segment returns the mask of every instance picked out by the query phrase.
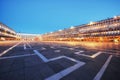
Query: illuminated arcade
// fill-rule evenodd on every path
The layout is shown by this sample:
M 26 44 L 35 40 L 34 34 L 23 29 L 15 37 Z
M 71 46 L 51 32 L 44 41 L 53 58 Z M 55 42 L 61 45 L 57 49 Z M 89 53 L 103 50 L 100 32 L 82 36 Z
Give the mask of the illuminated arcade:
M 54 32 L 52 32 L 44 34 L 41 36 L 43 41 L 100 41 L 98 42 L 104 41 L 119 42 L 120 40 L 120 16 L 115 16 L 112 18 L 110 18 L 94 22 L 91 21 L 90 23 L 86 24 L 84 24 L 76 26 L 72 26 L 68 29 L 61 30 Z
M 17 40 L 21 38 L 16 34 L 16 32 L 4 24 L 2 23 L 0 23 L 0 41 L 3 40 L 1 41 L 8 40 Z

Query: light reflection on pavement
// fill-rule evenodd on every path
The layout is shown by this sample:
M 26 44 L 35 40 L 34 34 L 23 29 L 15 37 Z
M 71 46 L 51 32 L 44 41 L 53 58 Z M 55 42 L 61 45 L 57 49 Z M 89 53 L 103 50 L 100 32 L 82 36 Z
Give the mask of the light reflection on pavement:
M 54 45 L 59 45 L 57 44 L 61 45 L 64 45 L 78 47 L 83 47 L 87 49 L 88 48 L 93 49 L 97 49 L 110 50 L 116 50 L 120 51 L 119 48 L 120 50 L 120 43 L 108 42 L 74 42 L 60 41 L 58 42 L 56 41 L 52 42 L 48 42 L 48 44 L 52 44 L 53 42 Z M 55 44 L 55 43 L 56 43 L 56 44 Z

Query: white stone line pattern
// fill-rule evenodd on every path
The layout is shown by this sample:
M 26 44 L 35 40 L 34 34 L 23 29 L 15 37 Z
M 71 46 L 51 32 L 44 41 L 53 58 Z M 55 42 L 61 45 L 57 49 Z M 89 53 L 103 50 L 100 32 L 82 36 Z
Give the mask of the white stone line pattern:
M 65 76 L 69 74 L 79 68 L 85 64 L 84 62 L 81 62 L 77 63 L 77 64 L 70 67 L 64 70 L 63 70 L 56 74 L 45 79 L 46 80 L 59 80 Z
M 71 50 L 80 51 L 78 49 L 74 48 L 63 47 L 59 47 L 61 48 Z
M 26 44 L 23 45 L 24 49 L 25 51 L 26 49 Z
M 60 56 L 58 57 L 52 58 L 48 60 L 48 62 L 53 61 L 59 59 L 64 58 L 64 56 Z
M 61 51 L 59 50 L 54 50 L 54 52 L 58 53 L 59 52 Z
M 45 62 L 53 61 L 59 59 L 64 58 L 68 59 L 77 63 L 78 64 L 76 64 L 72 66 L 57 73 L 45 79 L 46 80 L 58 80 L 69 74 L 79 68 L 85 64 L 85 62 L 82 62 L 66 56 L 60 56 L 55 58 L 49 59 L 48 59 L 45 57 L 40 53 L 36 50 L 34 50 L 35 54 L 37 54 L 39 57 L 40 58 Z
M 85 52 L 81 50 L 77 52 L 74 53 L 77 54 L 78 54 L 78 55 L 83 52 Z
M 112 58 L 112 55 L 110 55 L 105 63 L 97 74 L 94 78 L 93 80 L 100 80 L 102 76 L 110 62 Z
M 22 55 L 12 56 L 4 57 L 0 57 L 0 60 L 4 59 L 8 59 L 15 58 L 23 57 L 35 55 L 37 54 L 24 54 L 26 55 Z
M 44 62 L 48 62 L 48 59 L 45 57 L 40 53 L 36 50 L 33 50 L 35 54 L 37 54 Z
M 74 50 L 74 48 L 67 48 L 70 50 Z
M 51 46 L 50 47 L 50 48 L 55 49 L 55 47 Z
M 47 60 L 49 61 L 47 62 L 57 60 L 58 59 L 65 58 L 77 63 L 81 62 L 79 61 L 74 59 L 66 56 L 60 56 L 58 57 Z
M 1 53 L 0 52 L 0 56 L 4 55 L 5 54 L 9 51 L 13 49 L 15 47 L 21 43 L 20 41 L 19 43 L 18 43 L 11 47 Z
M 70 49 L 67 47 L 59 47 L 65 49 Z
M 65 47 L 60 47 L 60 48 L 72 50 L 75 50 L 75 48 L 69 47 L 71 48 Z
M 46 48 L 44 47 L 42 47 L 40 48 L 34 50 L 46 50 Z
M 32 48 L 30 44 L 26 42 L 30 49 L 31 48 Z
M 53 61 L 61 58 L 65 58 L 75 62 L 78 63 L 70 67 L 59 72 L 45 79 L 46 80 L 59 80 L 65 76 L 66 76 L 77 69 L 84 65 L 85 63 L 74 59 L 69 57 L 63 56 L 61 56 L 56 58 L 50 59 L 49 60 L 49 61 Z
M 76 52 L 73 54 L 76 54 L 82 56 L 93 58 L 95 58 L 102 53 L 104 53 L 100 51 L 96 53 L 90 56 L 91 55 L 81 54 L 79 53 L 81 52 Z
M 100 51 L 98 52 L 97 53 L 92 55 L 92 56 L 89 57 L 94 58 L 96 57 L 102 53 L 104 53 Z
M 46 48 L 42 47 L 41 46 L 41 50 L 46 50 Z

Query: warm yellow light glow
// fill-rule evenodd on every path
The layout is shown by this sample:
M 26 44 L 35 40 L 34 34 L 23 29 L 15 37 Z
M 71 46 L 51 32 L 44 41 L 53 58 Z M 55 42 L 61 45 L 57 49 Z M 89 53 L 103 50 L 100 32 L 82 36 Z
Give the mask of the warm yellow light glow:
M 100 41 L 103 41 L 103 39 L 104 38 L 100 37 Z
M 5 38 L 3 37 L 1 37 L 1 40 L 5 40 Z
M 61 37 L 59 40 L 63 40 Z
M 119 42 L 118 39 L 114 39 L 114 42 Z
M 81 38 L 77 37 L 78 38 L 74 38 L 78 40 Z

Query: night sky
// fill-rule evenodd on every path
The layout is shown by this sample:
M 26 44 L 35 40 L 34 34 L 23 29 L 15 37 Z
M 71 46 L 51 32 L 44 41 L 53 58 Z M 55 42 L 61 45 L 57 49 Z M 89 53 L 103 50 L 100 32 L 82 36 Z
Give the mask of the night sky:
M 111 17 L 115 16 L 116 15 L 120 15 L 120 0 L 0 0 L 0 22 L 1 22 L 7 25 L 17 32 L 26 33 L 44 34 L 44 33 L 53 31 L 52 32 L 56 31 L 60 29 L 68 28 L 71 26 L 75 26 L 77 25 L 89 23 L 91 21 L 97 21 Z

